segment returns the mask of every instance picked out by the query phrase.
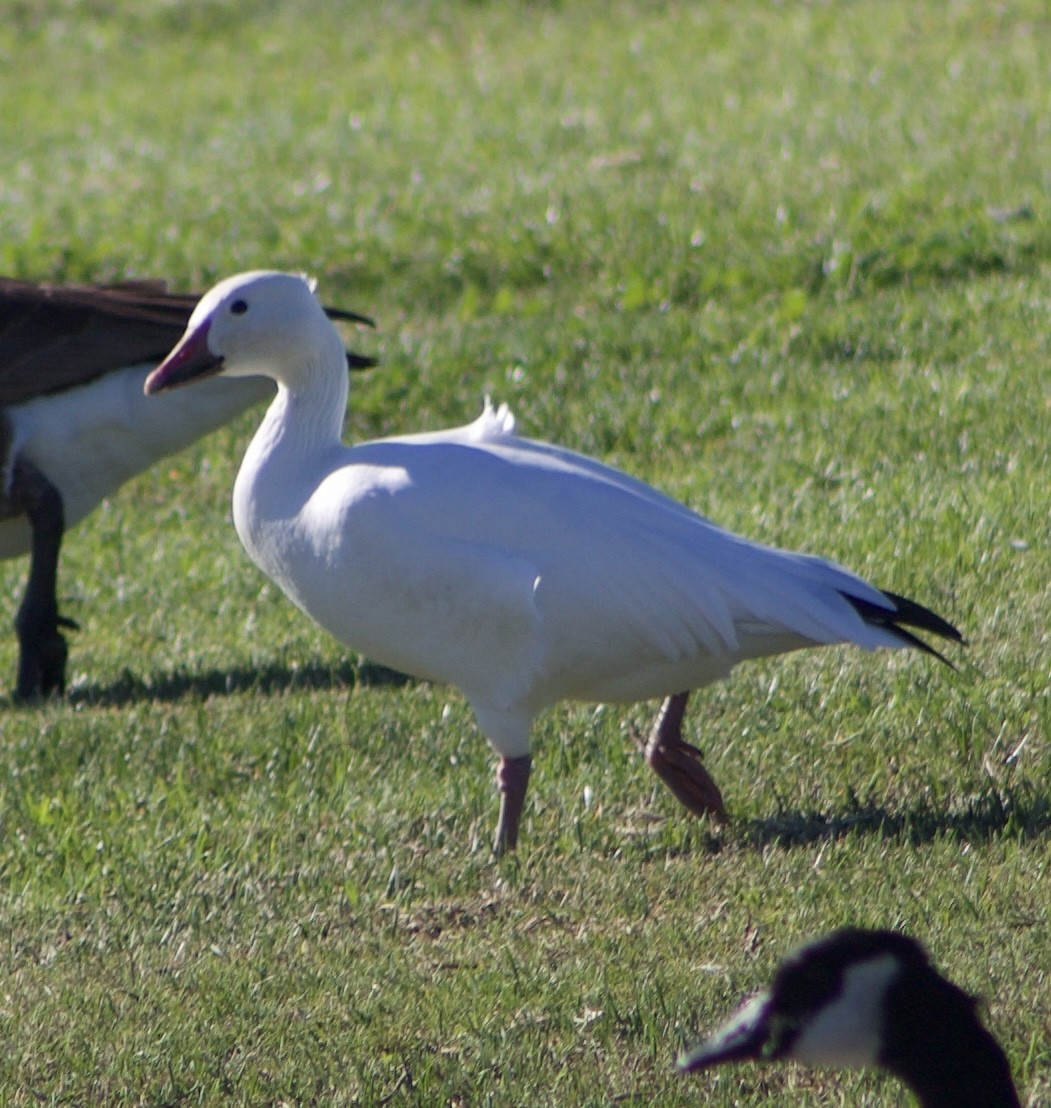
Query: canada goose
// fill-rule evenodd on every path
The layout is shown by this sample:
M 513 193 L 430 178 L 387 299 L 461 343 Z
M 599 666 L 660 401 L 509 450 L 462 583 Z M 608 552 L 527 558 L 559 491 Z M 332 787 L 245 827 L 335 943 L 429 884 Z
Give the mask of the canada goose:
M 814 1066 L 837 1068 L 880 1067 L 904 1081 L 925 1108 L 1020 1108 L 1005 1052 L 978 1018 L 975 999 L 937 972 L 921 944 L 898 932 L 847 928 L 800 947 L 780 965 L 769 989 L 748 1002 L 706 1042 L 687 1052 L 679 1061 L 680 1070 L 693 1073 L 725 1062 L 749 1059 L 768 1061 L 788 1059 Z

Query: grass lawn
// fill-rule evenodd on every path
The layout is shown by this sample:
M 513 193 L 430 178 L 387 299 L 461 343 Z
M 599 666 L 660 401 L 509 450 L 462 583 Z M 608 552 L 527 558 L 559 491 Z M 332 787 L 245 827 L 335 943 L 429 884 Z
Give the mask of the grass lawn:
M 76 619 L 68 697 L 28 709 L 0 702 L 0 1105 L 900 1105 L 900 1087 L 882 1077 L 746 1067 L 685 1081 L 672 1071 L 677 1050 L 713 1024 L 798 941 L 844 923 L 907 928 L 960 984 L 982 996 L 1029 1105 L 1051 1105 L 1051 372 L 1051 21 L 1044 3 L 820 3 L 355 3 L 309 0 L 16 0 L 0 27 L 0 273 L 54 281 L 162 274 L 184 289 L 251 267 L 308 269 L 329 301 L 375 315 L 379 331 L 354 339 L 384 365 L 354 382 L 346 436 L 360 438 L 467 421 L 488 393 L 512 405 L 522 429 L 620 464 L 750 538 L 827 555 L 946 614 L 967 634 L 956 672 L 915 654 L 833 650 L 749 665 L 696 699 L 688 721 L 735 818 L 722 832 L 687 817 L 644 767 L 632 743 L 654 709 L 564 705 L 541 719 L 521 851 L 497 864 L 487 854 L 496 812 L 492 757 L 457 692 L 401 681 L 323 636 L 247 563 L 229 521 L 232 480 L 258 412 L 136 480 L 67 537 L 60 579 L 63 612 Z M 0 564 L 12 617 L 26 565 Z M 14 633 L 0 639 L 1 686 L 14 682 Z

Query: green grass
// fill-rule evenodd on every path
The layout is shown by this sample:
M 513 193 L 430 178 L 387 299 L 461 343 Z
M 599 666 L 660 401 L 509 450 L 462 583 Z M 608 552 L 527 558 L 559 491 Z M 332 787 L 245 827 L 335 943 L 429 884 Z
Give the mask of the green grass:
M 384 366 L 355 385 L 347 431 L 353 439 L 468 420 L 486 392 L 511 403 L 523 429 L 619 463 L 750 537 L 825 554 L 954 618 L 971 641 L 956 674 L 921 657 L 833 651 L 751 665 L 697 698 L 689 721 L 736 819 L 720 834 L 685 816 L 642 766 L 631 741 L 653 710 L 563 706 L 541 719 L 522 851 L 498 865 L 486 856 L 495 813 L 491 755 L 455 691 L 399 683 L 322 635 L 248 565 L 229 523 L 229 488 L 256 414 L 136 480 L 67 538 L 60 578 L 64 612 L 77 619 L 68 698 L 30 710 L 4 705 L 0 799 L 0 1104 L 895 1105 L 901 1092 L 882 1077 L 743 1068 L 687 1082 L 671 1072 L 676 1051 L 722 1016 L 798 940 L 847 922 L 908 928 L 954 978 L 983 997 L 1030 1105 L 1051 1105 L 1050 594 L 1051 118 L 1047 79 L 1051 25 L 1043 4 L 817 4 L 308 3 L 20 2 L 0 29 L 0 273 L 60 280 L 164 274 L 186 289 L 255 265 L 309 269 L 329 300 L 376 315 L 380 330 L 359 340 Z M 12 613 L 25 565 L 2 566 Z M 0 641 L 0 671 L 14 681 L 14 638 Z

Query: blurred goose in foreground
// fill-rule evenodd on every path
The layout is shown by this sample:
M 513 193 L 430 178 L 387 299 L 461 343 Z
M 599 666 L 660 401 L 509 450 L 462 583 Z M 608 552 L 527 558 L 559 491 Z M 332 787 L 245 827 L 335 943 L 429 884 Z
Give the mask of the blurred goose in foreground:
M 63 534 L 130 478 L 164 456 L 177 452 L 275 391 L 266 377 L 215 380 L 198 394 L 174 395 L 159 403 L 145 401 L 142 386 L 147 374 L 181 336 L 199 296 L 170 293 L 162 281 L 140 280 L 113 285 L 49 285 L 0 278 L 0 559 L 31 554 L 27 588 L 15 621 L 21 649 L 15 695 L 25 700 L 65 689 L 67 646 L 59 628 L 76 626 L 59 614 L 56 593 L 58 559 Z M 351 364 L 368 362 L 354 355 Z
M 686 1053 L 678 1063 L 682 1072 L 700 1071 L 725 1062 L 751 1059 L 764 1061 L 793 1060 L 807 1065 L 832 1068 L 880 1067 L 908 1085 L 924 1108 L 1021 1108 L 1004 1051 L 976 1014 L 976 1000 L 937 972 L 923 947 L 913 939 L 893 931 L 843 929 L 802 947 L 779 966 L 770 989 L 748 1002 L 706 1042 Z
M 153 394 L 214 374 L 266 374 L 277 382 L 279 390 L 245 456 L 233 492 L 234 525 L 248 553 L 299 607 L 345 643 L 374 660 L 416 677 L 453 684 L 466 694 L 480 727 L 500 757 L 497 779 L 501 797 L 496 853 L 515 846 L 529 775 L 531 726 L 539 711 L 563 699 L 622 702 L 666 696 L 647 747 L 647 761 L 691 811 L 726 816 L 720 792 L 680 732 L 688 691 L 727 675 L 738 661 L 819 644 L 852 642 L 866 648 L 914 646 L 935 653 L 903 626 L 912 625 L 959 641 L 956 629 L 922 606 L 878 589 L 824 560 L 765 548 L 728 533 L 638 480 L 558 446 L 517 437 L 507 407 L 486 409 L 467 427 L 345 446 L 340 439 L 349 387 L 338 336 L 315 299 L 310 281 L 292 274 L 256 271 L 224 280 L 201 299 L 179 344 L 145 382 Z

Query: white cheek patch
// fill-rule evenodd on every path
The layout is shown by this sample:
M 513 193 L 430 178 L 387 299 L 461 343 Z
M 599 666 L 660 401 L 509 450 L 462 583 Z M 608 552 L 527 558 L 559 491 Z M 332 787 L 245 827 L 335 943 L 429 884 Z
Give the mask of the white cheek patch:
M 812 1066 L 842 1068 L 862 1068 L 875 1066 L 878 1060 L 885 1017 L 883 1004 L 889 984 L 901 971 L 901 963 L 891 955 L 884 955 L 855 965 L 844 974 L 844 987 L 841 994 L 818 1011 L 815 1018 L 806 1025 L 794 1044 L 790 1054 L 791 1059 Z

